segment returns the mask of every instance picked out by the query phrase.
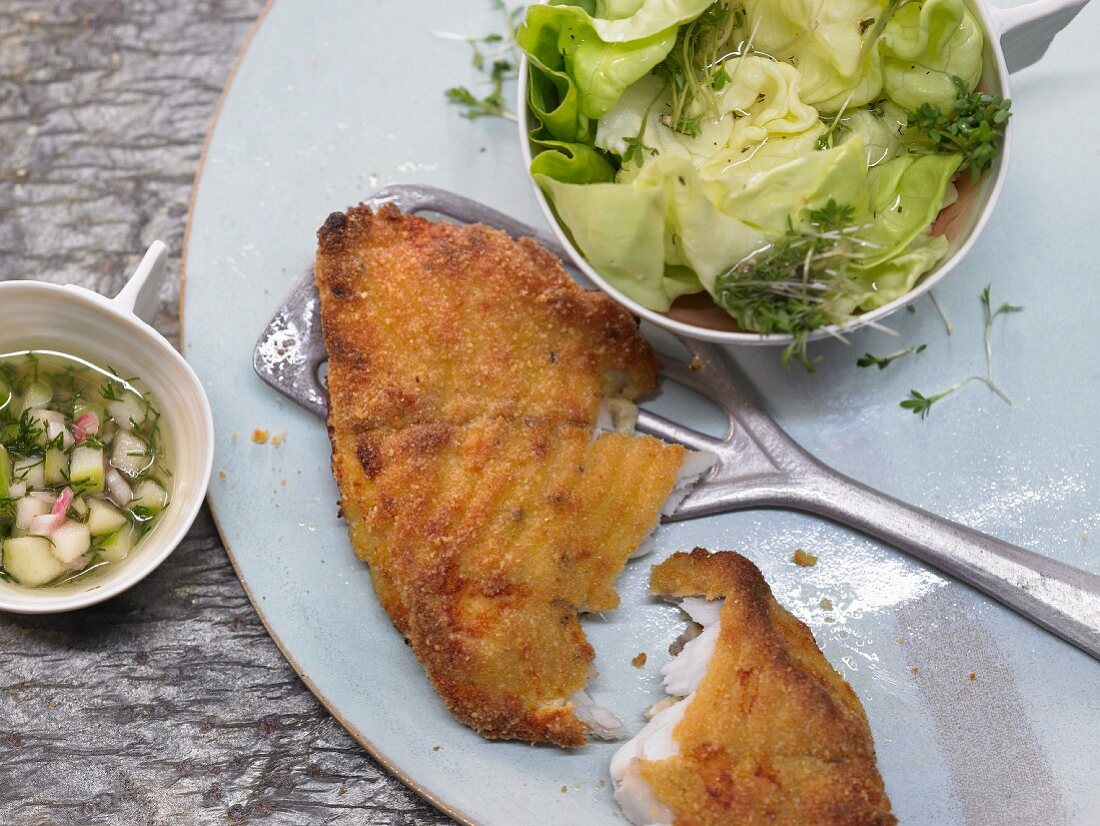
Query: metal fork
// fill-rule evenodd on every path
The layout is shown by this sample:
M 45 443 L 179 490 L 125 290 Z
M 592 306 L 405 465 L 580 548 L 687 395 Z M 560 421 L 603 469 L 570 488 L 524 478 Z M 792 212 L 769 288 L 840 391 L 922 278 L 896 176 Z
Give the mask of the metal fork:
M 721 347 L 701 341 L 680 339 L 692 357 L 691 365 L 663 357 L 661 374 L 712 399 L 728 416 L 729 426 L 724 439 L 707 436 L 643 409 L 636 425 L 643 432 L 718 456 L 717 465 L 665 521 L 677 521 L 756 506 L 788 508 L 818 514 L 877 538 L 979 590 L 1100 660 L 1100 577 L 960 525 L 883 494 L 833 470 L 799 447 L 769 416 L 753 390 Z M 326 358 L 321 333 L 318 298 L 312 272 L 307 272 L 296 284 L 261 336 L 254 353 L 254 368 L 265 382 L 322 419 L 327 415 L 327 395 L 319 374 Z M 567 262 L 569 257 L 556 241 L 507 216 L 470 199 L 428 186 L 406 185 L 383 188 L 365 203 L 375 209 L 392 203 L 406 213 L 433 212 L 467 223 L 485 223 L 516 237 L 532 237 Z

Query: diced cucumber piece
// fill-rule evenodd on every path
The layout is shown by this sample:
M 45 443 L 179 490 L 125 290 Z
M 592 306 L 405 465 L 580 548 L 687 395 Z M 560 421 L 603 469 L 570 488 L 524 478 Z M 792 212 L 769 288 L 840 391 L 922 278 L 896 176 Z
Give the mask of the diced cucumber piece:
M 99 541 L 99 550 L 101 558 L 109 562 L 117 562 L 125 559 L 132 550 L 136 542 L 137 536 L 132 525 L 126 524 L 115 532 Z
M 50 542 L 46 538 L 25 536 L 6 540 L 3 544 L 3 565 L 6 572 L 23 585 L 30 587 L 41 586 L 55 579 L 66 571 L 66 567 L 50 550 Z
M 9 452 L 5 446 L 0 443 L 0 498 L 5 498 L 11 495 L 9 489 L 12 482 L 13 468 Z
M 69 482 L 74 491 L 85 494 L 90 493 L 102 493 L 104 489 L 104 461 L 102 449 L 82 445 L 76 447 L 72 453 L 69 470 Z
M 30 456 L 17 460 L 14 465 L 13 480 L 25 483 L 29 490 L 41 490 L 45 488 L 44 467 L 44 457 Z
M 111 465 L 124 474 L 132 478 L 137 477 L 153 464 L 154 458 L 149 451 L 147 443 L 142 439 L 127 432 L 119 432 L 114 441 L 111 458 Z
M 69 509 L 72 512 L 83 521 L 87 522 L 86 518 L 89 512 L 89 507 L 86 500 L 82 497 L 77 496 L 72 499 Z
M 51 510 L 51 505 L 43 500 L 32 497 L 24 497 L 16 501 L 16 512 L 12 535 L 16 537 L 26 536 L 29 532 L 31 521 L 34 517 L 48 514 Z
M 47 486 L 55 487 L 66 484 L 66 478 L 69 471 L 69 456 L 61 449 L 52 446 L 46 453 L 44 463 L 44 481 Z
M 53 387 L 40 380 L 35 380 L 28 387 L 23 396 L 22 405 L 22 410 L 28 410 L 36 408 L 43 408 L 53 399 Z
M 108 414 L 119 428 L 126 431 L 131 431 L 144 422 L 146 417 L 146 406 L 143 400 L 130 391 L 124 391 L 119 398 L 108 402 L 106 408 Z
M 134 497 L 130 504 L 130 510 L 139 519 L 151 518 L 162 511 L 168 503 L 168 494 L 161 485 L 154 481 L 146 479 L 140 482 L 134 489 Z
M 66 519 L 61 525 L 54 530 L 50 537 L 52 543 L 50 550 L 56 558 L 67 566 L 71 566 L 91 548 L 91 536 L 88 526 L 76 521 Z
M 127 517 L 120 511 L 112 505 L 99 499 L 91 498 L 87 500 L 88 512 L 87 524 L 92 536 L 96 537 L 108 535 L 118 530 L 128 523 Z
M 92 402 L 82 397 L 78 397 L 74 402 L 73 407 L 73 418 L 74 420 L 86 413 L 93 413 L 101 423 L 106 421 L 106 417 L 104 407 L 100 404 Z

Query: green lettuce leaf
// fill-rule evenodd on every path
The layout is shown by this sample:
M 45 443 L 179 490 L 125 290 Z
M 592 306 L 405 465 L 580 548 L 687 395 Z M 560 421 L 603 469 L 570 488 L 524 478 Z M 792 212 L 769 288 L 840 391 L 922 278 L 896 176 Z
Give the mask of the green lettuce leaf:
M 748 0 L 745 6 L 748 20 L 747 30 L 756 32 L 752 42 L 756 49 L 797 67 L 801 76 L 801 98 L 824 113 L 836 112 L 845 104 L 849 108 L 869 103 L 880 95 L 883 80 L 881 62 L 876 56 L 863 54 L 864 39 L 871 37 L 871 23 L 879 17 L 885 4 L 880 0 Z
M 981 76 L 984 39 L 979 22 L 960 0 L 926 0 L 902 6 L 887 25 L 881 39 L 880 50 L 884 58 L 884 93 L 904 109 L 915 110 L 923 103 L 932 103 L 946 113 L 956 100 L 957 92 L 951 80 L 951 76 L 958 76 L 973 90 Z
M 870 209 L 874 217 L 869 227 L 859 233 L 862 239 L 877 245 L 877 249 L 869 255 L 862 266 L 871 267 L 889 260 L 908 247 L 917 236 L 928 229 L 943 207 L 950 183 L 962 160 L 962 155 L 910 155 L 899 156 L 873 169 L 870 174 L 871 188 Z
M 569 230 L 574 242 L 594 269 L 626 295 L 646 307 L 659 311 L 667 311 L 677 296 L 698 290 L 698 286 L 665 277 L 664 250 L 664 225 L 666 206 L 663 190 L 638 191 L 628 184 L 604 183 L 580 185 L 560 182 L 544 175 L 535 175 L 536 180 L 550 199 L 559 218 Z
M 558 141 L 548 138 L 540 138 L 541 130 L 536 130 L 531 139 L 542 150 L 533 158 L 530 168 L 531 175 L 544 175 L 562 182 L 577 184 L 582 184 L 614 181 L 615 171 L 602 154 L 585 143 Z
M 597 147 L 617 155 L 627 167 L 635 166 L 653 154 L 691 159 L 697 165 L 705 162 L 714 155 L 718 147 L 725 146 L 729 140 L 734 124 L 733 118 L 707 119 L 701 123 L 701 133 L 697 136 L 690 136 L 671 129 L 662 121 L 666 107 L 670 100 L 665 81 L 653 75 L 648 75 L 627 89 L 613 108 L 599 122 L 595 143 Z M 640 153 L 631 154 L 631 147 L 636 144 L 640 134 L 642 143 Z
M 593 19 L 593 26 L 600 38 L 607 43 L 618 43 L 639 40 L 650 37 L 698 17 L 714 0 L 595 0 Z
M 579 185 L 561 182 L 544 175 L 535 176 L 582 253 L 592 266 L 625 294 L 652 310 L 666 311 L 678 295 L 700 291 L 706 284 L 712 287 L 715 277 L 764 244 L 763 236 L 735 218 L 722 214 L 707 195 L 707 190 L 689 160 L 670 156 L 648 161 L 631 180 L 625 182 Z
M 876 167 L 906 153 L 907 147 L 901 136 L 907 127 L 904 112 L 900 116 L 901 120 L 886 114 L 878 114 L 866 109 L 858 109 L 843 118 L 835 139 L 838 144 L 851 139 L 858 135 L 866 148 L 866 161 L 868 168 Z
M 922 235 L 917 237 L 907 248 L 889 259 L 869 268 L 849 271 L 850 275 L 865 291 L 853 297 L 850 312 L 857 308 L 868 311 L 878 308 L 910 292 L 923 275 L 934 267 L 945 256 L 949 243 L 945 236 Z
M 797 225 L 806 211 L 821 207 L 831 198 L 839 204 L 850 205 L 858 215 L 866 213 L 868 201 L 865 148 L 860 137 L 856 136 L 833 149 L 811 152 L 752 177 L 746 184 L 738 188 L 723 185 L 719 206 L 724 213 L 736 217 L 770 237 L 782 236 L 793 223 Z M 724 184 L 724 180 L 718 177 L 717 182 Z
M 584 119 L 598 119 L 609 111 L 628 86 L 647 74 L 668 54 L 675 42 L 677 27 L 673 26 L 644 37 L 626 41 L 608 42 L 601 38 L 594 25 L 599 22 L 580 7 L 568 5 L 534 5 L 529 8 L 524 22 L 517 33 L 517 43 L 531 59 L 532 87 L 532 109 L 555 138 L 571 141 L 586 138 L 590 131 Z M 566 117 L 543 119 L 544 114 L 555 115 L 561 104 L 575 106 L 572 119 Z

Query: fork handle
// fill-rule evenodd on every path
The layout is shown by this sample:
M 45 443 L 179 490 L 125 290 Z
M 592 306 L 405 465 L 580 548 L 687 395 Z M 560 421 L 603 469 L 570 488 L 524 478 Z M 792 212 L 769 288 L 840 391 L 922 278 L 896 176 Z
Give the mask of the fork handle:
M 1100 660 L 1100 576 L 1029 551 L 912 506 L 822 466 L 805 477 L 789 506 L 802 508 L 850 526 L 890 544 L 981 591 Z

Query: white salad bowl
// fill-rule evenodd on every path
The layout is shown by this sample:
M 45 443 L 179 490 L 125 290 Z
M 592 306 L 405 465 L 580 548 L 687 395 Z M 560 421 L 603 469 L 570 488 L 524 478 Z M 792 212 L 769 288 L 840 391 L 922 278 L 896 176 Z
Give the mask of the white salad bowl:
M 61 286 L 35 281 L 0 282 L 0 354 L 29 349 L 52 350 L 80 357 L 101 367 L 109 366 L 139 379 L 151 393 L 162 415 L 170 479 L 170 502 L 157 523 L 125 559 L 86 579 L 68 584 L 32 589 L 0 580 L 0 609 L 20 613 L 55 613 L 86 607 L 110 598 L 131 587 L 157 568 L 182 540 L 198 514 L 207 488 L 213 460 L 213 427 L 211 410 L 203 386 L 194 371 L 169 343 L 146 322 L 155 311 L 157 286 L 165 268 L 166 246 L 156 240 L 122 291 L 112 300 L 75 285 Z
M 1010 99 L 1009 73 L 1030 66 L 1044 55 L 1055 35 L 1073 19 L 1089 0 L 1038 0 L 1008 9 L 995 8 L 979 0 L 966 0 L 968 6 L 981 22 L 986 36 L 980 90 Z M 862 314 L 843 326 L 820 327 L 808 336 L 808 341 L 838 335 L 872 324 L 918 299 L 946 277 L 971 249 L 990 218 L 1000 196 L 1008 167 L 1013 128 L 1011 118 L 1006 126 L 1000 153 L 991 168 L 974 184 L 968 174 L 958 179 L 959 199 L 940 213 L 933 226 L 933 234 L 945 234 L 950 243 L 944 257 L 911 291 L 886 305 Z M 622 293 L 587 262 L 556 215 L 543 190 L 531 179 L 535 197 L 550 227 L 581 273 L 635 315 L 683 336 L 727 344 L 752 345 L 787 345 L 793 340 L 790 334 L 762 334 L 740 330 L 732 317 L 711 302 L 705 293 L 680 297 L 667 313 L 651 310 Z M 527 104 L 528 59 L 522 58 L 518 79 L 518 102 L 520 143 L 524 161 L 529 170 L 534 149 L 528 135 L 536 124 Z

